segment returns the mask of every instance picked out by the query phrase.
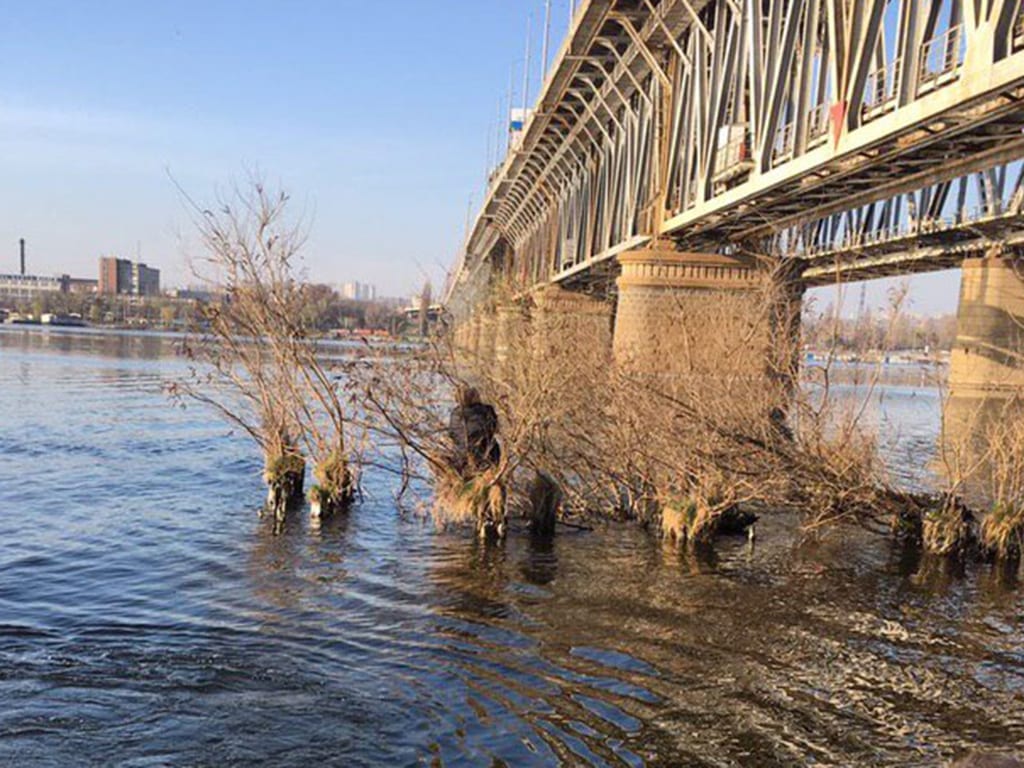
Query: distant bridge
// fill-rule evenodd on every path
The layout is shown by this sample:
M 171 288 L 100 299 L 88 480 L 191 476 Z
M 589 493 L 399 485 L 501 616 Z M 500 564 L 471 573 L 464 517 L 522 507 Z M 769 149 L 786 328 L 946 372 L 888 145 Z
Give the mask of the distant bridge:
M 1019 0 L 583 0 L 523 130 L 492 177 L 486 198 L 448 286 L 448 306 L 471 305 L 482 281 L 473 272 L 498 266 L 524 284 L 605 282 L 615 274 L 614 256 L 657 240 L 687 251 L 725 253 L 742 251 L 807 260 L 808 280 L 821 283 L 837 265 L 874 276 L 955 265 L 969 249 L 963 244 L 999 218 L 999 235 L 1021 231 L 1022 178 L 1015 164 L 1024 154 L 1024 10 Z M 973 183 L 982 193 L 963 197 L 958 190 Z

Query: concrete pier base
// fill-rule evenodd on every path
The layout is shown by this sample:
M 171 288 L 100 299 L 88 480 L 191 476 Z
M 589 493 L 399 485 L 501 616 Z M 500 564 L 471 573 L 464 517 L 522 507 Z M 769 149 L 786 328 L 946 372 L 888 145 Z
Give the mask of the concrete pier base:
M 948 399 L 945 406 L 943 451 L 946 464 L 955 475 L 973 467 L 964 489 L 972 502 L 986 503 L 992 492 L 991 464 L 987 458 L 995 427 L 1005 429 L 1017 420 L 1024 419 L 1024 258 L 990 257 L 965 260 L 963 266 L 956 340 L 951 355 Z
M 664 249 L 648 249 L 620 254 L 621 274 L 617 282 L 619 295 L 614 328 L 613 350 L 616 363 L 637 374 L 653 377 L 666 385 L 691 376 L 763 375 L 766 366 L 765 352 L 769 338 L 767 316 L 762 310 L 765 275 L 754 262 L 715 254 L 686 253 Z
M 956 341 L 952 352 L 949 384 L 951 399 L 983 401 L 990 399 L 1003 400 L 1024 395 L 1024 259 L 990 257 L 978 259 L 967 259 L 963 264 Z
M 578 292 L 567 290 L 555 285 L 548 285 L 534 293 L 533 326 L 533 358 L 536 366 L 552 366 L 561 370 L 571 367 L 589 369 L 610 364 L 612 355 L 612 319 L 614 306 L 612 301 Z
M 493 355 L 494 371 L 497 380 L 511 385 L 518 374 L 522 373 L 528 358 L 526 351 L 529 345 L 530 315 L 525 303 L 517 301 L 499 304 L 495 313 L 494 351 Z
M 474 352 L 474 365 L 479 368 L 486 368 L 493 365 L 495 350 L 496 320 L 493 310 L 486 308 L 480 310 L 476 316 L 476 321 Z
M 469 360 L 475 353 L 476 338 L 478 326 L 475 315 L 470 315 L 463 318 L 452 327 L 452 341 L 455 353 L 461 361 Z

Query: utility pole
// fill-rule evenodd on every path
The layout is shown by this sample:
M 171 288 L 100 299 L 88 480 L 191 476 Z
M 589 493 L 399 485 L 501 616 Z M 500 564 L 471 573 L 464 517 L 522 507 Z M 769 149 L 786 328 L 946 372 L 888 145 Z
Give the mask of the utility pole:
M 484 183 L 484 193 L 486 196 L 486 192 L 489 187 L 492 167 L 492 140 L 493 138 L 490 126 L 488 126 L 486 144 L 487 144 L 486 151 Z
M 551 0 L 545 0 L 544 35 L 543 35 L 541 79 L 542 83 L 546 77 L 548 64 L 550 30 L 551 12 Z
M 506 156 L 511 148 L 511 112 L 513 107 L 514 93 L 515 65 L 514 62 L 510 68 L 509 83 L 507 98 L 508 107 L 504 122 L 506 129 Z
M 528 15 L 525 56 L 524 59 L 524 77 L 522 99 L 523 119 L 525 127 L 526 113 L 529 103 L 529 87 L 531 44 L 532 22 L 533 14 L 532 9 Z
M 503 125 L 507 137 L 507 129 L 508 117 L 503 115 L 503 107 L 502 100 L 499 95 L 497 106 L 497 118 L 494 149 L 495 155 L 494 168 L 502 164 L 505 158 L 502 154 L 501 143 Z

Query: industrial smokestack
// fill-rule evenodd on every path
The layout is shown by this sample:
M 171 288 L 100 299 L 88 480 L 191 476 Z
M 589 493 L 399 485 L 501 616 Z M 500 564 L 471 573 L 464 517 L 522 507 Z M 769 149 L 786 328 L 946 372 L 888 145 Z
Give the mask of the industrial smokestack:
M 21 276 L 25 276 L 26 272 L 25 242 L 25 238 L 21 238 L 19 241 L 20 251 L 20 272 Z

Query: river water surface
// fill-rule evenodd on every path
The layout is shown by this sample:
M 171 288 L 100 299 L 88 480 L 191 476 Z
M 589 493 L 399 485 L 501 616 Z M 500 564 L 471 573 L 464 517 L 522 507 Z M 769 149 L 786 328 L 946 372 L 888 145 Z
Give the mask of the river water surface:
M 794 520 L 763 520 L 756 543 L 726 541 L 712 554 L 678 554 L 631 527 L 563 534 L 549 545 L 517 537 L 489 549 L 458 533 L 439 533 L 417 516 L 396 511 L 390 478 L 367 477 L 367 499 L 348 516 L 316 529 L 301 514 L 278 534 L 254 512 L 262 499 L 258 457 L 248 443 L 200 410 L 171 408 L 161 386 L 182 371 L 171 343 L 158 337 L 4 329 L 0 339 L 0 765 L 198 765 L 479 766 L 585 765 L 640 766 L 941 765 L 970 747 L 1010 751 L 1024 739 L 1024 595 L 1013 574 L 977 565 L 958 571 L 862 533 L 798 543 Z M 882 388 L 882 415 L 902 469 L 926 463 L 933 443 L 938 397 L 928 386 Z

